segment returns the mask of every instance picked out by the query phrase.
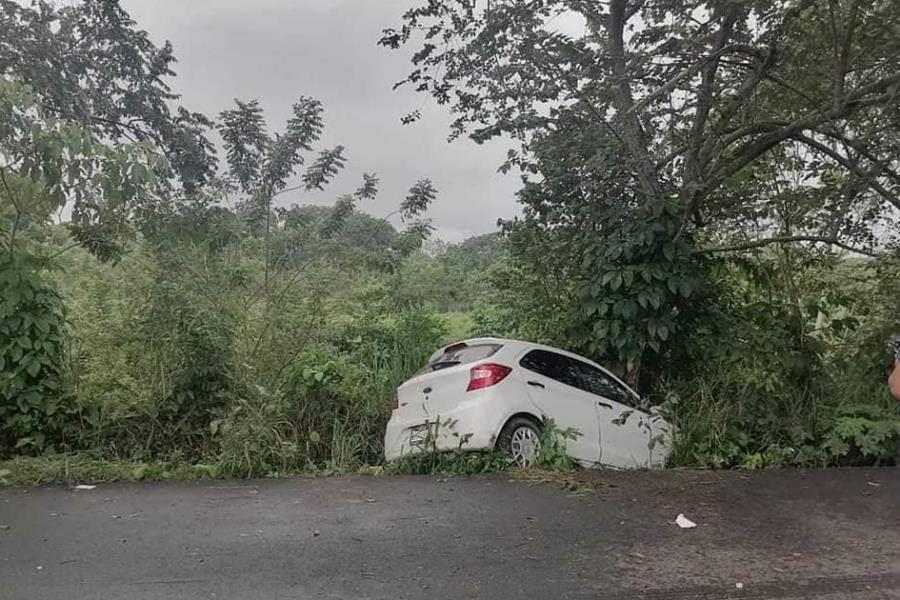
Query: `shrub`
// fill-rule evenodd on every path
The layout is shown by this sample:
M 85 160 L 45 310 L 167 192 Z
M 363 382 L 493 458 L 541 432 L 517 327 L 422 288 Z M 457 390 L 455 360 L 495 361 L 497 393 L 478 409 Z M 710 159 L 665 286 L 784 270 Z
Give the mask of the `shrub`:
M 62 373 L 64 366 L 65 319 L 63 302 L 57 292 L 40 277 L 38 260 L 26 255 L 10 252 L 0 255 L 0 375 L 0 457 L 14 452 L 23 453 L 41 452 L 60 442 L 62 429 L 69 412 L 68 396 L 63 388 Z

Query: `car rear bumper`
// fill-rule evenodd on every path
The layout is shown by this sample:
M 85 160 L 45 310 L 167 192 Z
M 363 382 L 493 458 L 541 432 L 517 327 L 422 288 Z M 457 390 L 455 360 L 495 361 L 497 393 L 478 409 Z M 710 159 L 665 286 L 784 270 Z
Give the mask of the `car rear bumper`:
M 508 416 L 499 408 L 498 403 L 491 403 L 488 394 L 479 394 L 475 397 L 462 403 L 454 410 L 428 418 L 419 416 L 412 418 L 404 418 L 401 411 L 395 411 L 387 426 L 385 437 L 385 458 L 389 463 L 403 456 L 428 451 L 446 451 L 459 450 L 468 451 L 492 449 L 495 445 L 497 436 Z

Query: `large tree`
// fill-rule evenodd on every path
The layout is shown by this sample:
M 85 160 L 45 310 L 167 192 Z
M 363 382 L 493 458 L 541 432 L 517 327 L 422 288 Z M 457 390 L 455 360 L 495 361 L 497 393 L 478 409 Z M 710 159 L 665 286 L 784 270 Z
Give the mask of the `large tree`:
M 847 219 L 876 201 L 900 210 L 899 142 L 900 8 L 891 0 L 715 0 L 612 0 L 608 2 L 577 0 L 432 0 L 406 13 L 401 29 L 386 31 L 381 43 L 395 48 L 422 36 L 424 41 L 413 59 L 416 68 L 405 82 L 454 107 L 456 134 L 469 128 L 476 141 L 507 133 L 525 140 L 558 129 L 561 119 L 576 114 L 599 133 L 614 138 L 634 179 L 641 202 L 674 202 L 700 227 L 722 206 L 725 187 L 734 200 L 748 201 L 733 188 L 757 184 L 740 178 L 762 158 L 793 151 L 791 169 L 826 185 L 826 165 L 841 177 L 842 197 L 829 198 Z M 555 19 L 581 19 L 584 35 L 572 36 L 553 29 Z M 840 228 L 832 229 L 819 237 L 840 240 Z
M 664 345 L 688 308 L 689 298 L 702 283 L 703 256 L 779 243 L 821 243 L 867 253 L 877 251 L 894 231 L 900 200 L 900 36 L 900 10 L 893 0 L 491 0 L 429 0 L 405 13 L 401 27 L 385 31 L 381 44 L 394 48 L 415 43 L 414 69 L 403 82 L 453 108 L 453 136 L 467 133 L 478 142 L 505 135 L 523 142 L 506 166 L 519 166 L 524 173 L 525 223 L 548 233 L 572 258 L 563 266 L 577 273 L 571 290 L 594 329 L 588 329 L 595 351 L 632 359 Z

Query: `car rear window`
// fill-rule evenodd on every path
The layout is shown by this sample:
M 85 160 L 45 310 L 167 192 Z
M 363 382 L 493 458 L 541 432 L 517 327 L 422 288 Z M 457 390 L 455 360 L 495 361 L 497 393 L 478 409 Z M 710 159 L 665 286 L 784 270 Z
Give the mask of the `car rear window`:
M 415 375 L 420 375 L 426 373 L 436 371 L 447 368 L 471 363 L 488 358 L 496 353 L 503 346 L 500 344 L 479 344 L 469 345 L 461 343 L 449 346 L 431 358 L 426 366 Z

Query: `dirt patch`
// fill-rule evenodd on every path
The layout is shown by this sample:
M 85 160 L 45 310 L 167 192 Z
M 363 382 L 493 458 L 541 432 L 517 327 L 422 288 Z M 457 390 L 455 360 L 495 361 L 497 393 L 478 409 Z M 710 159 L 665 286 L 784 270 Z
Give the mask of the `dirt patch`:
M 627 588 L 649 591 L 667 589 L 666 597 L 721 597 L 725 588 L 743 594 L 739 597 L 798 597 L 880 590 L 881 597 L 900 597 L 900 469 L 837 470 L 764 472 L 694 472 L 634 473 L 585 472 L 569 477 L 592 493 L 587 501 L 619 505 L 623 521 L 638 513 L 640 522 L 628 522 L 631 543 L 616 559 Z M 696 529 L 682 530 L 673 523 L 680 512 L 698 524 Z M 680 589 L 686 595 L 670 595 Z

